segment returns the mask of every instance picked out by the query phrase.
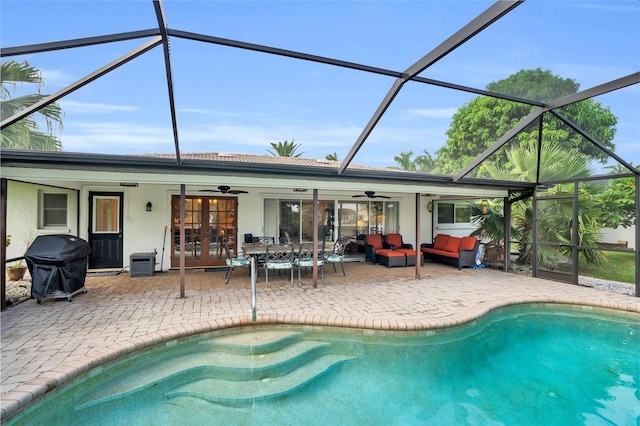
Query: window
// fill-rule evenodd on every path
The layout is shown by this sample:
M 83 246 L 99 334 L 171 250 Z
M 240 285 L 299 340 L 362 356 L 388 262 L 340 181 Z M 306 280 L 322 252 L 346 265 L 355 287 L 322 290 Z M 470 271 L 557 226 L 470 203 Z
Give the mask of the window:
M 51 228 L 66 227 L 67 225 L 68 195 L 64 193 L 46 193 L 42 192 L 41 197 L 40 228 Z
M 443 224 L 463 223 L 466 224 L 470 223 L 471 219 L 471 212 L 470 205 L 466 202 L 464 203 L 437 203 L 437 211 L 438 223 Z
M 265 222 L 264 224 L 265 236 L 273 236 L 277 242 L 280 239 L 294 241 L 312 241 L 313 237 L 313 200 L 287 199 L 265 199 L 264 203 L 265 213 Z M 318 228 L 318 235 L 319 239 L 333 240 L 334 226 L 334 201 L 318 200 L 318 216 L 317 220 Z
M 374 234 L 379 233 L 384 234 L 398 232 L 399 226 L 399 202 L 365 201 L 358 202 L 348 201 L 340 201 L 338 211 L 338 236 L 344 238 L 355 238 L 359 235 L 364 234 Z

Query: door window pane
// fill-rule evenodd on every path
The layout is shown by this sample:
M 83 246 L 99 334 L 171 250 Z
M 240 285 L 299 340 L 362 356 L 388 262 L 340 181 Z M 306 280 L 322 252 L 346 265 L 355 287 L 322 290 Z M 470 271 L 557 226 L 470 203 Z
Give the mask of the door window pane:
M 119 198 L 105 197 L 97 196 L 94 200 L 94 204 L 93 233 L 115 233 L 119 232 Z

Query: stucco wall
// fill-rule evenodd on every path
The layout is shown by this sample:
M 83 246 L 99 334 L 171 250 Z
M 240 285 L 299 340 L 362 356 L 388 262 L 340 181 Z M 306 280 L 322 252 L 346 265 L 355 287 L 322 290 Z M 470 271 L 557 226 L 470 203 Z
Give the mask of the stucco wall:
M 7 258 L 11 258 L 23 256 L 27 250 L 27 244 L 33 241 L 38 235 L 57 234 L 69 234 L 78 235 L 77 205 L 77 191 L 41 185 L 37 185 L 14 181 L 7 181 L 7 235 L 11 235 L 11 243 L 7 250 Z M 68 193 L 67 218 L 67 226 L 54 228 L 38 229 L 38 217 L 39 195 L 40 191 Z
M 128 269 L 132 253 L 157 251 L 155 270 L 170 268 L 172 244 L 171 231 L 171 197 L 179 194 L 179 185 L 151 184 L 139 183 L 137 187 L 123 187 L 116 183 L 106 184 L 86 183 L 82 185 L 78 183 L 79 191 L 66 190 L 70 195 L 69 213 L 73 215 L 73 226 L 63 230 L 38 230 L 36 234 L 51 233 L 71 233 L 87 240 L 90 226 L 89 209 L 89 193 L 94 192 L 123 193 L 123 268 Z M 9 181 L 8 232 L 12 237 L 13 242 L 8 251 L 8 257 L 22 256 L 27 249 L 20 242 L 22 234 L 26 237 L 37 226 L 38 218 L 37 206 L 39 190 L 49 187 Z M 263 236 L 264 206 L 264 198 L 292 198 L 291 189 L 271 189 L 252 188 L 248 194 L 238 195 L 238 238 L 241 242 L 245 233 Z M 400 202 L 399 222 L 404 241 L 415 245 L 415 194 L 401 194 L 393 197 Z M 426 209 L 426 200 L 423 196 L 420 201 L 421 207 L 421 242 L 431 241 L 431 216 Z M 323 200 L 344 200 L 349 196 L 325 193 L 319 197 Z M 152 211 L 146 211 L 146 202 L 152 202 Z M 198 195 L 202 193 L 187 190 L 187 195 Z M 312 193 L 307 193 L 300 198 L 310 199 Z M 165 247 L 164 256 L 162 250 L 164 242 Z M 165 225 L 168 231 L 165 236 Z M 79 207 L 76 201 L 79 197 Z M 79 218 L 75 217 L 79 211 Z M 296 193 L 293 198 L 299 197 Z
M 602 229 L 601 234 L 600 241 L 606 243 L 617 243 L 621 241 L 627 241 L 627 248 L 635 249 L 635 226 L 630 226 L 632 227 L 624 228 L 620 227 L 616 229 L 608 228 Z

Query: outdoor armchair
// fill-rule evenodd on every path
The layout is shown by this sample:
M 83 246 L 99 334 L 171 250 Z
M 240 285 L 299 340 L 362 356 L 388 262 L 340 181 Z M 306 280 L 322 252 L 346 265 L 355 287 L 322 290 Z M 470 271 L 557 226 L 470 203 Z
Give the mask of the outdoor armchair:
M 408 243 L 404 243 L 403 240 L 402 235 L 398 233 L 391 234 L 386 234 L 384 237 L 384 242 L 385 248 L 389 248 L 395 251 L 404 253 L 406 257 L 406 266 L 411 266 L 415 265 L 416 259 L 418 256 L 418 252 L 413 249 L 413 245 Z
M 372 261 L 373 264 L 379 263 L 379 255 L 389 253 L 395 251 L 388 247 L 390 246 L 384 244 L 383 236 L 380 234 L 366 234 L 365 237 L 365 261 Z

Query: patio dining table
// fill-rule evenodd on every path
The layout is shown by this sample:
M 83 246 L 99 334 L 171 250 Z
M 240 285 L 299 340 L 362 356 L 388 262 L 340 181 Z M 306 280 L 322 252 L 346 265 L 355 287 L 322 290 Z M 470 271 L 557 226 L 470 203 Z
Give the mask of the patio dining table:
M 258 256 L 266 254 L 267 247 L 271 247 L 270 250 L 273 250 L 274 247 L 285 247 L 289 248 L 293 246 L 294 253 L 298 253 L 300 246 L 299 242 L 298 244 L 280 245 L 276 244 L 274 245 L 268 246 L 257 243 L 245 243 L 241 245 L 242 251 L 245 256 Z M 325 251 L 331 250 L 333 246 L 333 242 L 327 242 L 325 247 Z

